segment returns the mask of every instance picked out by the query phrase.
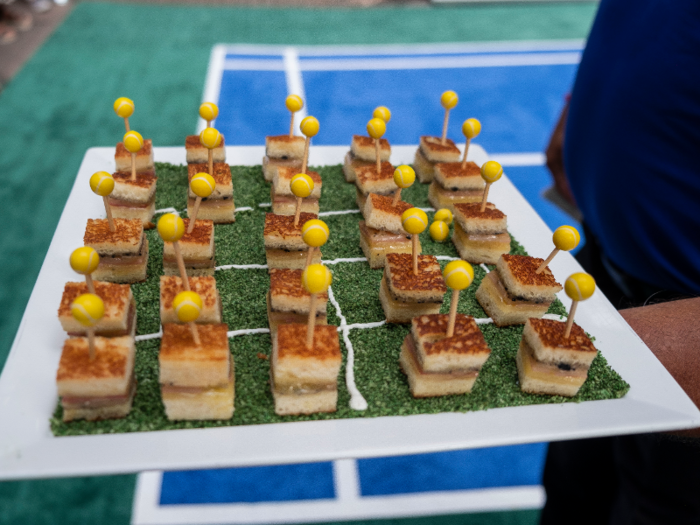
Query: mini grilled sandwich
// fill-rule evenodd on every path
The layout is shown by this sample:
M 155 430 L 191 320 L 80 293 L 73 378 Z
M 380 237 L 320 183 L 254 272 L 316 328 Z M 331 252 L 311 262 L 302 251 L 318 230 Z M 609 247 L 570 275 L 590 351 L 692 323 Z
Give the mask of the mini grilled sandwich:
M 180 248 L 187 275 L 192 276 L 213 276 L 215 271 L 215 258 L 214 225 L 213 221 L 196 219 L 192 232 L 188 233 L 190 219 L 184 219 L 185 233 L 179 241 Z M 180 275 L 174 250 L 173 243 L 165 242 L 163 252 L 163 267 L 165 275 Z
M 381 171 L 377 174 L 376 167 L 376 162 L 366 167 L 358 167 L 356 171 L 356 202 L 361 211 L 364 207 L 367 199 L 370 193 L 388 196 L 399 188 L 394 181 L 394 166 L 390 163 L 386 161 L 381 163 Z
M 129 284 L 119 284 L 96 281 L 94 283 L 95 292 L 104 302 L 104 315 L 93 328 L 96 335 L 106 337 L 134 336 L 136 327 L 136 303 Z M 86 327 L 79 323 L 71 314 L 71 305 L 77 297 L 88 292 L 87 284 L 83 282 L 69 282 L 65 285 L 58 311 L 58 318 L 64 330 L 71 336 L 86 336 Z
M 294 215 L 296 211 L 297 198 L 292 192 L 290 183 L 292 179 L 298 172 L 291 168 L 285 167 L 279 167 L 272 180 L 271 193 L 272 210 L 274 214 L 285 215 Z M 314 181 L 314 187 L 310 195 L 302 200 L 301 210 L 302 212 L 318 214 L 319 210 L 319 200 L 321 196 L 322 188 L 322 180 L 319 174 L 313 171 L 307 171 L 307 175 Z
M 495 264 L 501 255 L 509 253 L 511 238 L 507 231 L 507 216 L 488 202 L 486 208 L 482 213 L 480 202 L 471 204 L 454 204 L 454 211 L 455 226 L 452 238 L 454 244 L 462 259 L 475 264 Z
M 157 178 L 153 170 L 136 173 L 135 181 L 131 179 L 131 172 L 122 171 L 113 173 L 114 189 L 108 198 L 113 217 L 120 218 L 141 220 L 145 227 L 149 226 L 155 211 L 155 197 Z
M 450 163 L 436 163 L 434 170 L 434 177 L 429 187 L 428 194 L 428 200 L 436 209 L 447 208 L 454 212 L 454 205 L 460 203 L 481 203 L 485 182 L 481 176 L 481 169 L 473 162 L 468 162 L 463 170 L 461 162 L 452 162 Z
M 191 135 L 186 137 L 185 145 L 186 151 L 186 163 L 200 163 L 204 164 L 208 162 L 209 149 L 202 145 L 199 135 Z M 220 134 L 221 140 L 220 145 L 212 150 L 213 162 L 218 163 L 225 163 L 226 159 L 225 150 L 224 134 Z
M 306 262 L 308 247 L 304 242 L 302 236 L 302 227 L 305 222 L 318 217 L 314 214 L 301 212 L 298 226 L 294 226 L 294 217 L 290 215 L 279 215 L 272 213 L 267 213 L 265 217 L 264 231 L 263 235 L 267 264 L 269 268 L 294 269 L 303 269 Z M 316 249 L 313 255 L 311 264 L 321 263 L 321 249 Z
M 297 136 L 289 137 L 289 135 L 266 136 L 266 153 L 262 160 L 263 174 L 266 181 L 271 182 L 278 171 L 280 167 L 291 168 L 296 174 L 301 169 L 304 151 L 305 139 Z
M 443 146 L 441 137 L 425 136 L 421 136 L 418 150 L 416 152 L 414 160 L 414 167 L 420 183 L 431 183 L 434 177 L 435 166 L 437 163 L 456 162 L 460 160 L 460 152 L 453 141 L 448 138 Z
M 270 289 L 267 295 L 267 308 L 269 325 L 272 336 L 276 333 L 278 326 L 284 324 L 307 323 L 310 310 L 310 295 L 304 288 L 302 284 L 302 270 L 278 269 L 270 269 Z M 326 314 L 328 295 L 326 292 L 317 295 L 316 310 L 316 325 L 327 325 L 327 318 Z
M 135 162 L 135 167 L 137 172 L 154 171 L 154 159 L 152 143 L 152 139 L 145 139 L 141 150 L 136 153 Z M 115 156 L 116 171 L 123 171 L 131 173 L 131 154 L 126 148 L 122 142 L 119 142 L 116 147 Z
M 214 277 L 206 276 L 188 277 L 190 289 L 198 294 L 202 301 L 202 307 L 196 322 L 203 324 L 222 323 L 222 312 L 221 299 L 216 286 L 216 281 Z M 179 276 L 160 276 L 160 318 L 162 324 L 180 322 L 173 306 L 173 302 L 178 293 L 184 291 L 182 280 Z
M 144 229 L 142 221 L 137 219 L 114 219 L 115 231 L 110 231 L 109 224 L 106 219 L 88 219 L 84 237 L 84 244 L 96 250 L 100 257 L 99 265 L 92 275 L 94 280 L 121 283 L 135 283 L 146 279 L 148 258 L 148 241 L 144 234 Z
M 216 224 L 220 224 L 231 223 L 235 221 L 235 208 L 232 179 L 230 168 L 227 163 L 213 163 L 214 174 L 212 176 L 216 182 L 216 186 L 212 194 L 208 198 L 203 198 L 197 215 L 197 219 L 211 220 Z M 196 174 L 201 172 L 208 173 L 208 164 L 194 164 L 188 164 L 188 184 Z M 196 196 L 189 187 L 188 192 L 188 206 L 187 204 L 188 215 L 192 214 Z

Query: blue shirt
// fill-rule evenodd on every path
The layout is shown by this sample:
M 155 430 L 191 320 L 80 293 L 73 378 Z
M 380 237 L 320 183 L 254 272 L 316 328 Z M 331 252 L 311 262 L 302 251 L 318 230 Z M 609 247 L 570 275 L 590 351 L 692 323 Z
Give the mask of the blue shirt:
M 565 166 L 572 190 L 586 222 L 610 260 L 633 277 L 664 289 L 700 294 L 700 0 L 602 0 L 579 69 L 572 94 L 565 138 Z

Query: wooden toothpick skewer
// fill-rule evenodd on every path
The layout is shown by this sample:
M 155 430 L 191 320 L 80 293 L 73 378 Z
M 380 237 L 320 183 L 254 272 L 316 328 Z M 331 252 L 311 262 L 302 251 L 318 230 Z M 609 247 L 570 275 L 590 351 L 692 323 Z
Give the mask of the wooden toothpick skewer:
M 564 337 L 565 339 L 569 338 L 572 328 L 575 314 L 577 306 L 579 301 L 573 300 L 572 305 L 570 309 L 567 321 Z
M 536 274 L 540 274 L 547 266 L 550 263 L 560 250 L 556 247 L 550 254 L 543 262 L 538 268 L 536 271 Z
M 87 327 L 86 331 L 87 331 L 88 344 L 89 348 L 89 355 L 90 361 L 94 361 L 96 351 L 95 344 L 95 331 L 93 327 Z
M 184 264 L 180 248 L 178 241 L 174 241 L 173 246 L 178 267 L 184 290 L 187 291 L 191 291 L 188 278 Z
M 397 205 L 400 200 L 402 188 L 400 187 L 395 191 L 392 203 L 392 206 L 397 206 Z
M 446 337 L 451 337 L 454 335 L 454 331 L 456 319 L 458 300 L 459 302 L 459 296 L 460 290 L 454 288 L 452 291 L 451 303 L 449 315 L 448 325 Z
M 108 197 L 107 196 L 103 196 L 103 200 L 105 207 L 110 232 L 115 232 L 116 229 L 114 223 L 111 208 L 111 206 L 108 201 Z
M 466 167 L 468 150 L 470 145 L 471 140 L 472 139 L 468 138 L 466 140 L 464 152 L 462 162 L 461 168 L 463 171 Z
M 130 127 L 128 117 L 124 117 L 125 127 L 127 134 L 130 130 Z
M 294 226 L 297 227 L 299 222 L 301 210 L 302 203 L 302 199 L 301 197 L 297 197 L 296 202 L 296 208 L 294 222 Z
M 211 149 L 208 149 L 208 169 L 209 175 L 214 176 L 213 159 L 213 148 L 209 148 Z
M 93 280 L 90 273 L 86 273 L 85 275 L 86 283 L 89 293 L 94 294 L 96 294 Z
M 136 180 L 136 153 L 131 153 L 131 179 L 132 181 Z
M 380 141 L 379 137 L 374 139 L 375 143 L 376 165 L 377 174 L 380 175 L 381 173 L 381 169 L 380 148 Z
M 303 158 L 301 173 L 302 173 L 306 174 L 308 162 L 309 149 L 310 141 L 310 137 L 306 136 L 305 140 L 305 144 Z
M 191 332 L 195 343 L 198 347 L 201 343 L 201 339 L 200 341 L 199 333 L 195 322 L 188 322 Z
M 413 271 L 414 275 L 418 275 L 418 243 L 419 239 L 418 234 L 412 234 L 412 249 Z
M 316 317 L 316 312 L 317 294 L 312 293 L 310 296 L 310 306 L 308 322 L 307 329 L 307 334 L 306 345 L 308 349 L 313 349 L 313 343 L 315 327 Z
M 308 253 L 307 251 L 307 256 L 305 266 L 305 268 L 309 266 L 311 263 L 313 256 L 315 248 L 313 246 L 309 246 Z
M 444 145 L 446 144 L 446 139 L 448 127 L 449 115 L 450 109 L 445 109 L 445 114 L 444 118 L 443 125 L 441 140 L 441 144 Z
M 289 138 L 293 138 L 294 115 L 294 113 L 292 110 L 291 114 L 289 132 Z
M 491 183 L 486 183 L 482 200 L 480 211 L 484 212 L 486 207 L 488 195 Z
M 192 214 L 190 218 L 188 227 L 187 232 L 189 234 L 193 232 L 198 211 L 202 201 L 202 197 L 198 196 L 195 201 Z

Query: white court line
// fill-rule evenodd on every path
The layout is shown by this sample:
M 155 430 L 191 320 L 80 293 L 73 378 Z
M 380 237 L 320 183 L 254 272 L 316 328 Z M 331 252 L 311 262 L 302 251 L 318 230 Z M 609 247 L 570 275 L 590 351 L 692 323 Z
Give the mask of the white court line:
M 293 128 L 295 136 L 300 136 L 301 134 L 299 127 L 301 120 L 306 117 L 308 111 L 302 74 L 301 72 L 298 53 L 295 47 L 286 47 L 283 53 L 283 63 L 288 95 L 296 94 L 304 101 L 304 105 L 301 110 L 294 115 L 295 121 Z
M 266 208 L 271 207 L 271 203 L 260 203 L 259 202 L 258 207 L 262 208 Z
M 261 334 L 270 333 L 269 328 L 258 328 L 256 329 L 245 329 L 230 331 L 227 332 L 227 337 L 230 338 L 243 335 L 248 335 Z
M 268 269 L 268 265 L 254 264 L 247 264 L 241 265 L 232 264 L 228 265 L 224 265 L 215 267 L 215 271 L 234 269 L 244 270 L 245 269 Z
M 342 215 L 347 214 L 361 213 L 361 210 L 357 209 L 353 209 L 351 210 L 331 211 L 323 212 L 318 213 L 319 217 L 324 216 Z
M 205 88 L 201 102 L 213 102 L 218 105 L 219 101 L 220 90 L 226 56 L 226 45 L 216 45 L 212 50 L 206 76 Z M 200 117 L 197 122 L 196 131 L 198 135 L 206 126 L 206 121 Z M 211 125 L 215 126 L 216 120 L 214 120 Z
M 161 325 L 158 333 L 152 334 L 139 335 L 135 336 L 135 342 L 137 342 L 149 340 L 154 339 L 161 338 L 163 334 L 162 325 Z
M 367 262 L 367 259 L 364 257 L 358 257 L 356 258 L 340 258 L 332 260 L 322 260 L 322 264 L 327 265 L 331 265 L 341 263 L 350 263 L 363 262 Z
M 155 210 L 154 215 L 156 214 L 167 213 L 173 213 L 177 215 L 181 214 L 178 210 L 173 207 L 169 207 L 167 208 L 166 208 Z
M 352 409 L 360 411 L 366 410 L 368 406 L 367 402 L 360 392 L 355 383 L 354 370 L 354 348 L 349 338 L 349 333 L 347 321 L 342 312 L 340 306 L 335 297 L 331 285 L 328 289 L 328 296 L 336 311 L 336 314 L 341 322 L 339 328 L 342 334 L 344 343 L 345 343 L 347 352 L 346 369 L 346 386 L 350 394 L 350 401 L 349 405 Z
M 333 476 L 336 498 L 340 503 L 353 505 L 358 503 L 361 496 L 359 474 L 357 467 L 357 461 L 354 459 L 341 459 L 333 461 Z

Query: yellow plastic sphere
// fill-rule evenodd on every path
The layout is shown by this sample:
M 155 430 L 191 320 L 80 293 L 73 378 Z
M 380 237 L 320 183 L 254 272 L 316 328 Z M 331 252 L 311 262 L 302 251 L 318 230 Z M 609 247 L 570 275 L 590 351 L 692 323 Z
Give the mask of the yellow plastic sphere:
M 407 188 L 411 186 L 415 181 L 416 175 L 414 170 L 411 166 L 405 165 L 400 165 L 395 169 L 394 174 L 394 181 L 398 187 L 402 188 Z
M 200 134 L 200 143 L 208 149 L 213 149 L 217 147 L 221 144 L 221 135 L 218 130 L 214 128 L 208 127 L 203 130 Z
M 109 173 L 102 171 L 93 174 L 90 179 L 90 187 L 94 193 L 100 196 L 107 196 L 111 194 L 114 188 L 115 183 L 113 177 Z
M 577 247 L 580 241 L 580 235 L 576 228 L 566 225 L 558 227 L 553 234 L 553 242 L 556 248 L 560 250 L 569 251 Z
M 203 305 L 201 298 L 198 293 L 191 291 L 185 291 L 178 293 L 173 301 L 173 306 L 180 322 L 193 322 L 197 320 L 201 312 Z
M 160 237 L 166 242 L 175 242 L 181 239 L 185 232 L 185 228 L 183 220 L 176 214 L 169 213 L 162 215 L 158 222 L 157 227 Z
M 310 294 L 314 294 L 326 292 L 332 281 L 332 273 L 322 264 L 311 264 L 302 272 L 302 284 L 305 290 Z
M 136 131 L 132 130 L 124 134 L 123 141 L 124 145 L 127 150 L 131 153 L 136 153 L 141 150 L 144 144 L 144 140 L 140 133 Z
M 302 240 L 308 245 L 316 248 L 322 246 L 327 242 L 329 235 L 329 229 L 325 222 L 318 219 L 311 219 L 313 220 L 306 221 L 302 227 Z
M 89 293 L 78 296 L 71 305 L 71 314 L 80 324 L 87 327 L 91 327 L 98 323 L 102 318 L 104 314 L 104 302 L 100 297 L 94 294 Z
M 84 246 L 73 251 L 70 257 L 70 264 L 72 269 L 76 272 L 85 275 L 90 274 L 96 270 L 99 264 L 100 259 L 98 254 L 92 247 Z
M 292 94 L 288 96 L 285 100 L 285 104 L 287 108 L 290 112 L 297 112 L 301 110 L 304 105 L 303 101 L 300 96 Z
M 566 294 L 573 300 L 578 301 L 586 300 L 592 296 L 596 287 L 594 278 L 590 275 L 582 272 L 572 274 L 567 279 L 564 286 Z
M 202 198 L 206 198 L 210 196 L 216 187 L 215 179 L 209 173 L 198 173 L 190 180 L 190 187 L 195 195 Z
M 453 216 L 452 211 L 446 208 L 442 208 L 437 211 L 434 216 L 433 221 L 440 221 L 445 222 L 448 226 L 453 222 Z
M 446 265 L 443 271 L 443 277 L 447 286 L 455 290 L 462 290 L 468 287 L 474 280 L 474 271 L 471 264 L 463 260 L 455 260 Z
M 378 106 L 373 112 L 373 118 L 379 118 L 383 120 L 387 123 L 391 120 L 391 111 L 387 107 L 383 106 Z
M 316 135 L 319 131 L 319 122 L 314 116 L 308 116 L 301 120 L 300 129 L 304 135 L 308 137 L 312 137 Z
M 437 242 L 442 242 L 446 240 L 449 234 L 449 227 L 447 223 L 443 221 L 438 220 L 433 222 L 429 228 L 429 232 L 432 239 Z
M 442 106 L 446 109 L 452 109 L 457 105 L 458 101 L 458 95 L 453 91 L 450 90 L 445 92 L 441 95 L 441 102 Z
M 428 227 L 428 218 L 425 212 L 417 208 L 411 208 L 402 213 L 402 226 L 409 234 L 420 234 Z
M 462 131 L 466 138 L 472 139 L 479 135 L 481 130 L 481 125 L 480 121 L 475 118 L 470 118 L 465 120 L 462 126 Z
M 218 115 L 219 111 L 218 106 L 211 102 L 205 102 L 200 105 L 199 110 L 199 114 L 201 118 L 207 121 L 211 121 L 216 119 Z
M 294 195 L 299 198 L 305 198 L 309 196 L 312 192 L 314 188 L 314 183 L 310 176 L 306 174 L 298 174 L 291 178 L 290 184 L 291 190 Z
M 484 181 L 488 183 L 493 183 L 500 179 L 503 173 L 503 168 L 498 162 L 494 161 L 488 161 L 481 167 L 481 175 Z
M 374 118 L 369 120 L 367 124 L 367 129 L 368 133 L 371 137 L 375 139 L 379 139 L 383 136 L 386 131 L 386 122 L 380 118 Z
M 128 98 L 124 97 L 120 97 L 116 99 L 113 105 L 113 109 L 118 116 L 122 118 L 128 118 L 133 114 L 135 106 L 132 100 Z

